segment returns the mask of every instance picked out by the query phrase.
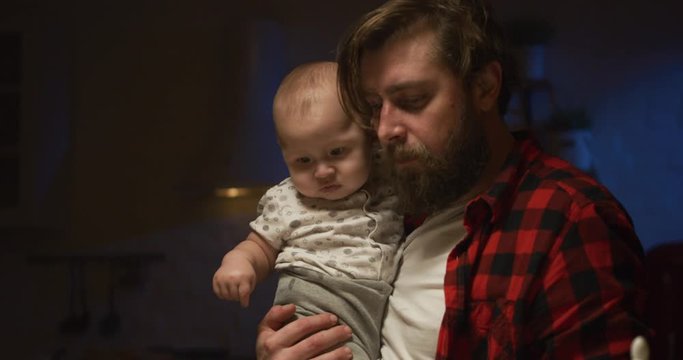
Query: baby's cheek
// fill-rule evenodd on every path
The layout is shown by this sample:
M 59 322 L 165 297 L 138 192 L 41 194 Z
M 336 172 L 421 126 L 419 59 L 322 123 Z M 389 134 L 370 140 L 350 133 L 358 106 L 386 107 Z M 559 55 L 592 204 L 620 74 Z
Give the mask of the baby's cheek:
M 305 196 L 310 197 L 313 195 L 312 188 L 309 180 L 308 182 L 305 177 L 299 174 L 290 174 L 292 181 L 298 192 Z

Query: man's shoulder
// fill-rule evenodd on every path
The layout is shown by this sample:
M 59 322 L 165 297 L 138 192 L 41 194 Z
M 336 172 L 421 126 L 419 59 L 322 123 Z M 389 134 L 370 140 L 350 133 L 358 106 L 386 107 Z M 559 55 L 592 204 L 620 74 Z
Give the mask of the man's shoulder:
M 544 153 L 536 161 L 532 162 L 522 178 L 518 187 L 520 194 L 544 194 L 548 197 L 552 197 L 555 202 L 566 202 L 582 207 L 598 203 L 616 203 L 616 199 L 605 186 L 600 183 L 591 175 L 577 168 L 565 160 Z

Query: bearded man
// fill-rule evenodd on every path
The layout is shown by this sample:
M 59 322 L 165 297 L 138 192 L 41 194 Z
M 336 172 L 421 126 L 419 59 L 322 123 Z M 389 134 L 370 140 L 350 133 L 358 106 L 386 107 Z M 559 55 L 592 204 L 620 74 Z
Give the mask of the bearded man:
M 347 112 L 361 115 L 367 126 L 373 128 L 392 162 L 397 188 L 411 219 L 403 248 L 402 261 L 382 325 L 382 359 L 443 359 L 502 358 L 537 359 L 628 358 L 631 341 L 650 332 L 642 320 L 644 307 L 643 250 L 627 212 L 605 187 L 567 162 L 544 153 L 527 133 L 510 133 L 503 119 L 509 97 L 510 74 L 500 31 L 482 0 L 393 0 L 366 14 L 341 42 L 338 53 L 340 93 Z M 332 314 L 287 322 L 291 307 L 273 307 L 261 323 L 257 345 L 258 358 L 298 358 L 349 359 L 348 348 L 337 346 L 350 336 L 347 327 L 336 324 Z

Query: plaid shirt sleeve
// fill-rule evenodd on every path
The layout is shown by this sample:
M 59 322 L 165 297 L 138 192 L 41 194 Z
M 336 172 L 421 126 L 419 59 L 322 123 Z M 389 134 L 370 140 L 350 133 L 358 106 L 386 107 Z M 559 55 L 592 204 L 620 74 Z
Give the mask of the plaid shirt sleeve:
M 450 253 L 444 284 L 446 310 L 439 335 L 436 359 L 496 359 L 503 358 L 536 359 L 540 358 L 569 359 L 628 358 L 631 340 L 636 336 L 650 334 L 641 319 L 644 306 L 642 248 L 627 213 L 605 188 L 564 161 L 541 154 L 536 147 L 524 142 L 490 191 L 468 204 L 465 219 L 468 236 Z
M 630 343 L 637 336 L 648 332 L 640 320 L 644 306 L 643 272 L 638 241 L 627 217 L 614 203 L 607 202 L 572 208 L 568 216 L 568 220 L 549 256 L 549 263 L 541 282 L 541 290 L 532 302 L 531 313 L 534 317 L 534 330 L 528 340 L 540 354 L 548 358 L 582 359 L 597 358 L 629 358 Z

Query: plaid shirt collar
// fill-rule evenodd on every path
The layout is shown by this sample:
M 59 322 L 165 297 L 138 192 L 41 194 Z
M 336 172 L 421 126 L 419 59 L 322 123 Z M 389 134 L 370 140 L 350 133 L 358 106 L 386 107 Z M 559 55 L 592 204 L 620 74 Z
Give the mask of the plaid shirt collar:
M 479 227 L 487 221 L 494 223 L 505 217 L 512 205 L 513 197 L 517 187 L 524 174 L 529 168 L 531 163 L 537 159 L 540 155 L 541 151 L 534 137 L 527 131 L 512 132 L 516 141 L 492 186 L 486 191 L 472 199 L 467 205 L 464 224 L 469 233 L 474 229 Z

